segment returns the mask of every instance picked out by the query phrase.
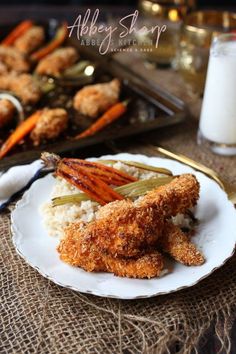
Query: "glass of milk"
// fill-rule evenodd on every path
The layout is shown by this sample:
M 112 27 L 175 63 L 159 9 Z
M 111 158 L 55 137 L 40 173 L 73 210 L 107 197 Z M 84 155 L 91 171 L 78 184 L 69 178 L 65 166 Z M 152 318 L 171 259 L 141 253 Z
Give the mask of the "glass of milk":
M 234 33 L 220 35 L 214 39 L 211 47 L 205 88 L 199 127 L 198 138 L 198 143 L 208 145 L 213 152 L 224 155 L 236 155 L 236 34 Z

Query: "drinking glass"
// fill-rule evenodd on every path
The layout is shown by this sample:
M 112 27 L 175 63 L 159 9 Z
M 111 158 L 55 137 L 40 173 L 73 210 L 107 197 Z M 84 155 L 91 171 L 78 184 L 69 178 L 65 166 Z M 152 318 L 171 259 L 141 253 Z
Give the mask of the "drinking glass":
M 173 64 L 180 39 L 181 28 L 183 20 L 187 13 L 192 10 L 195 6 L 195 0 L 139 0 L 139 9 L 143 16 L 145 22 L 150 24 L 151 22 L 157 24 L 161 26 L 165 24 L 167 28 L 166 31 L 161 34 L 157 48 L 153 45 L 149 45 L 148 49 L 149 49 L 145 55 L 147 60 L 156 64 L 159 66 L 170 66 Z M 144 38 L 144 42 L 148 42 L 148 39 L 153 40 L 153 39 L 150 33 Z
M 205 10 L 203 11 L 198 11 L 192 12 L 185 17 L 182 30 L 182 36 L 176 57 L 176 66 L 181 75 L 189 87 L 191 87 L 192 91 L 201 95 L 203 94 L 207 70 L 210 46 L 213 38 L 221 34 L 230 32 L 236 29 L 236 12 Z
M 234 33 L 220 35 L 214 39 L 211 47 L 204 95 L 200 119 L 198 138 L 198 143 L 207 145 L 213 152 L 224 155 L 236 155 L 236 34 Z

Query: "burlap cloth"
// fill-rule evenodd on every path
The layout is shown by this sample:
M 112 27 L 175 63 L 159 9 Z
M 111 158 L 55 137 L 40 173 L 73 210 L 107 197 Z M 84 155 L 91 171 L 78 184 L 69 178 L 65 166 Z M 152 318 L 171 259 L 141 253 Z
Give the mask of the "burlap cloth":
M 218 339 L 211 346 L 211 350 L 206 353 L 230 352 L 230 337 L 232 324 L 235 319 L 236 295 L 236 256 L 232 257 L 223 267 L 194 287 L 171 294 L 149 299 L 134 301 L 122 301 L 103 298 L 77 293 L 60 287 L 45 279 L 23 261 L 17 254 L 12 244 L 9 226 L 9 211 L 0 216 L 0 277 L 1 281 L 0 288 L 0 353 L 59 353 L 63 354 L 86 353 L 135 353 L 162 353 L 173 352 L 190 353 L 195 352 L 203 353 L 202 346 L 213 332 Z M 186 154 L 212 167 L 234 184 L 236 180 L 236 164 L 235 158 L 225 158 L 216 156 L 203 149 L 199 149 L 196 144 L 196 135 L 197 123 L 190 120 L 187 124 L 154 133 L 148 140 Z M 155 155 L 155 151 L 133 142 L 132 146 L 120 145 L 121 150 Z M 172 83 L 178 79 L 171 79 Z

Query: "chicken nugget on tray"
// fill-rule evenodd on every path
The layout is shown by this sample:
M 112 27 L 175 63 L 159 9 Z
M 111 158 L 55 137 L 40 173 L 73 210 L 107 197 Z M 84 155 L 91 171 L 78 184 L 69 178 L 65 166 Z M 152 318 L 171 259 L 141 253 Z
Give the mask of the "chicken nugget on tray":
M 15 107 L 12 102 L 7 99 L 0 99 L 0 128 L 2 128 L 11 122 L 12 119 L 15 112 Z
M 8 72 L 13 71 L 19 73 L 28 72 L 30 69 L 30 65 L 26 58 L 24 56 L 17 48 L 0 45 L 0 61 L 3 65 L 2 64 L 2 69 L 4 65 Z
M 66 69 L 68 68 L 75 63 L 78 59 L 78 54 L 75 48 L 73 47 L 66 47 L 57 49 L 52 53 L 47 55 L 45 58 L 41 59 L 36 68 L 36 72 L 41 75 L 45 75 L 57 77 L 58 76 Z
M 14 47 L 24 54 L 29 54 L 36 49 L 42 45 L 45 39 L 44 29 L 40 26 L 34 26 L 29 29 L 21 36 L 14 42 Z
M 53 139 L 57 137 L 67 128 L 68 120 L 68 115 L 65 109 L 59 108 L 49 109 L 45 108 L 47 109 L 44 109 L 42 114 L 39 118 L 34 129 L 32 131 L 30 136 L 33 141 L 34 145 L 37 146 L 44 140 L 48 140 Z
M 80 114 L 86 115 L 92 118 L 98 117 L 98 115 L 103 113 L 109 108 L 113 105 L 118 102 L 120 93 L 120 83 L 118 79 L 114 79 L 107 83 L 95 84 L 86 86 L 77 92 L 74 98 L 74 107 Z
M 31 74 L 27 74 L 25 73 L 16 75 L 15 73 L 11 73 L 9 74 L 0 76 L 0 88 L 1 90 L 5 90 L 13 92 L 15 95 L 19 97 L 24 104 L 33 104 L 37 102 L 40 98 L 42 94 L 41 90 L 38 84 Z

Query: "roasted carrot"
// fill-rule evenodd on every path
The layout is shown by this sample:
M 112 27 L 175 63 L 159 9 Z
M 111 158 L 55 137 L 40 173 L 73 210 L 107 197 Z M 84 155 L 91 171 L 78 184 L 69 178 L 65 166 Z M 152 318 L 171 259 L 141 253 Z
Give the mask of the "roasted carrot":
M 117 186 L 121 186 L 125 184 L 133 182 L 138 180 L 136 178 L 124 172 L 118 170 L 112 167 L 101 164 L 102 163 L 93 162 L 85 160 L 73 158 L 63 158 L 62 160 L 64 164 L 68 165 L 69 166 L 73 166 L 76 170 L 76 168 L 80 169 L 82 168 L 86 171 L 90 173 L 95 177 L 96 177 L 100 178 L 103 182 Z
M 82 168 L 78 169 L 73 168 L 73 166 L 68 166 L 61 160 L 58 165 L 56 172 L 57 175 L 63 178 L 81 190 L 89 196 L 93 200 L 98 202 L 99 204 L 104 205 L 112 201 L 124 199 L 124 197 L 115 191 L 99 178 L 95 177 L 90 173 L 86 171 Z
M 12 30 L 5 38 L 2 42 L 1 44 L 4 45 L 8 46 L 12 45 L 15 41 L 15 40 L 21 36 L 29 29 L 33 26 L 33 22 L 29 20 L 24 20 L 26 21 L 23 21 Z
M 31 54 L 31 59 L 34 61 L 38 61 L 42 59 L 44 57 L 52 52 L 60 46 L 65 40 L 68 32 L 67 28 L 67 24 L 68 23 L 64 22 L 61 27 L 57 30 L 55 37 L 46 45 L 42 48 L 38 50 Z
M 0 159 L 2 158 L 17 144 L 34 128 L 39 118 L 42 113 L 43 112 L 39 110 L 34 113 L 19 125 L 13 132 L 1 147 L 0 150 Z
M 119 102 L 114 105 L 110 108 L 93 124 L 87 129 L 83 132 L 77 135 L 74 139 L 78 139 L 88 137 L 93 135 L 102 129 L 116 120 L 125 113 L 127 109 L 127 105 L 128 101 L 122 101 L 124 102 Z

